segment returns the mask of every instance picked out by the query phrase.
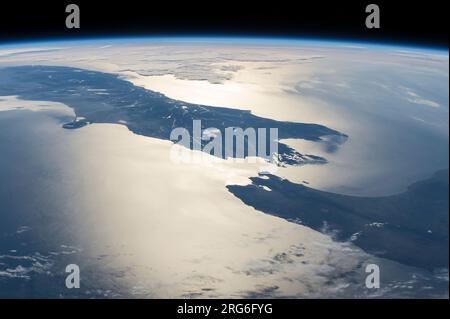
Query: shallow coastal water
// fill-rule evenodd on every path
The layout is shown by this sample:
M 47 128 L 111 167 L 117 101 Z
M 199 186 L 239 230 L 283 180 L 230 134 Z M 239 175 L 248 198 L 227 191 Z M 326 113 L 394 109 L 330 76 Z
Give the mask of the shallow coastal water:
M 224 165 L 209 167 L 174 164 L 167 159 L 170 143 L 132 134 L 123 125 L 94 124 L 75 130 L 64 130 L 61 125 L 74 116 L 72 110 L 62 104 L 47 102 L 21 101 L 11 97 L 3 97 L 0 103 L 4 110 L 0 114 L 0 143 L 3 155 L 0 161 L 2 217 L 0 255 L 0 280 L 10 289 L 1 291 L 8 296 L 48 297 L 200 297 L 286 296 L 297 297 L 364 295 L 368 293 L 362 286 L 364 263 L 376 261 L 391 271 L 384 276 L 389 281 L 382 293 L 403 295 L 420 294 L 426 282 L 438 297 L 443 293 L 442 283 L 423 271 L 365 255 L 353 245 L 334 243 L 329 237 L 302 226 L 255 211 L 230 194 L 225 186 L 231 177 L 230 172 L 242 174 L 241 179 L 256 173 L 250 168 L 240 170 Z M 69 263 L 79 264 L 82 270 L 83 288 L 79 291 L 69 291 L 64 288 L 65 266 Z M 425 282 L 417 279 L 418 274 L 427 278 Z M 356 280 L 362 284 L 348 285 Z

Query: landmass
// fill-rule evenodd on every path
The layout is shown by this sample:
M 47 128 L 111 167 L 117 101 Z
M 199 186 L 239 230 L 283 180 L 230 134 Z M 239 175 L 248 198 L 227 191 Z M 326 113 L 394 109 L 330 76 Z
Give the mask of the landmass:
M 449 169 L 436 172 L 431 178 L 412 184 L 405 192 L 391 196 L 377 197 L 359 197 L 336 194 L 313 189 L 301 184 L 297 184 L 270 174 L 251 178 L 252 184 L 243 186 L 239 185 L 228 185 L 228 190 L 245 203 L 260 211 L 292 221 L 331 235 L 338 241 L 351 241 L 368 253 L 393 260 L 408 265 L 432 270 L 440 268 L 448 268 L 449 256 L 449 239 L 448 235 L 449 223 Z
M 278 165 L 322 164 L 327 162 L 325 158 L 311 154 L 302 154 L 285 144 L 278 142 L 279 139 L 294 138 L 320 142 L 327 144 L 329 149 L 333 149 L 346 141 L 347 135 L 322 125 L 278 121 L 253 115 L 250 111 L 193 104 L 171 99 L 162 94 L 138 87 L 116 75 L 68 67 L 52 66 L 20 66 L 0 69 L 0 95 L 17 95 L 20 99 L 31 100 L 40 100 L 64 103 L 72 108 L 78 117 L 84 118 L 87 123 L 113 123 L 125 125 L 135 134 L 162 139 L 170 140 L 170 133 L 176 127 L 182 127 L 192 132 L 193 120 L 201 120 L 202 129 L 217 128 L 225 136 L 224 130 L 229 127 L 250 128 L 278 128 L 278 137 L 275 141 L 278 145 L 278 152 L 274 154 L 268 154 L 268 157 L 276 156 Z M 64 124 L 63 128 L 74 129 L 83 127 L 85 122 Z M 202 147 L 207 144 L 210 140 L 201 140 Z M 248 144 L 243 153 L 244 157 L 248 155 Z M 192 149 L 194 141 L 190 141 Z

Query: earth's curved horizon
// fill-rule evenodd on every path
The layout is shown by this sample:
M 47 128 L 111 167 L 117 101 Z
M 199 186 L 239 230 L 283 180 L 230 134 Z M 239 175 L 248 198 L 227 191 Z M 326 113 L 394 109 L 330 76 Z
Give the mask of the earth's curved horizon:
M 291 298 L 448 298 L 448 139 L 449 135 L 448 50 L 336 41 L 218 37 L 126 38 L 33 42 L 0 45 L 0 219 L 0 297 L 95 298 L 133 297 L 160 298 L 286 297 Z M 208 157 L 208 162 L 173 162 L 171 130 L 178 127 L 194 132 L 196 120 L 204 131 L 200 141 L 190 140 L 189 156 L 197 154 L 195 142 L 202 147 L 229 128 L 277 128 L 277 138 L 268 137 L 279 149 L 264 160 L 276 157 L 275 166 L 261 166 L 260 162 L 235 161 L 225 156 Z M 83 271 L 83 287 L 68 291 L 64 284 L 66 264 L 78 264 Z M 379 264 L 382 274 L 381 289 L 368 289 L 365 285 L 365 265 Z

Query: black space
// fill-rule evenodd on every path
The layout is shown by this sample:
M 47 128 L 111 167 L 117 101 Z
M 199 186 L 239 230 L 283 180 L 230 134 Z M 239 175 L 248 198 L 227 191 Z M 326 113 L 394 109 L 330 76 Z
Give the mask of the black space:
M 279 36 L 341 40 L 357 40 L 388 43 L 431 46 L 435 47 L 448 48 L 447 19 L 448 14 L 443 1 L 414 2 L 397 0 L 393 1 L 319 1 L 315 0 L 310 2 L 300 1 L 215 1 L 203 2 L 156 0 L 134 1 L 95 1 L 78 0 L 53 2 L 16 0 L 18 1 L 0 3 L 0 43 L 23 40 L 36 40 L 54 38 L 66 38 L 71 39 L 81 37 L 143 35 L 179 35 Z M 65 29 L 65 6 L 70 3 L 77 3 L 81 8 L 81 29 Z M 381 29 L 367 29 L 364 22 L 366 17 L 365 8 L 368 3 L 375 3 L 380 6 L 381 16 Z

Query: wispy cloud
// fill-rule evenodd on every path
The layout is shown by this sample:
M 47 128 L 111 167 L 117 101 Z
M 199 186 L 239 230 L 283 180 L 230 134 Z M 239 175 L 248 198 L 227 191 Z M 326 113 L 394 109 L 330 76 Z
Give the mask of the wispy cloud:
M 440 104 L 434 101 L 427 99 L 424 98 L 419 95 L 411 89 L 409 88 L 404 88 L 404 90 L 406 94 L 406 99 L 411 103 L 423 105 L 432 107 L 436 108 L 440 107 Z

